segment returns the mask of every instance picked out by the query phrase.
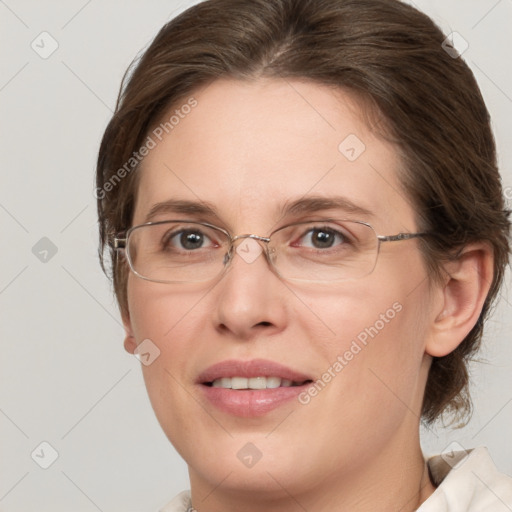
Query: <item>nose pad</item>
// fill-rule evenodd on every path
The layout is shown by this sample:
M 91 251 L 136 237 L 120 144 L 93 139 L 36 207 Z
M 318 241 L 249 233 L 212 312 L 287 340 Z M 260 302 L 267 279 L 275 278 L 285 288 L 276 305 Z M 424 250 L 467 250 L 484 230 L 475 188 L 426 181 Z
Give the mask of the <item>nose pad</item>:
M 223 261 L 223 266 L 225 267 L 228 265 L 232 258 L 233 254 L 233 245 L 231 245 L 231 246 L 227 252 L 225 253 Z

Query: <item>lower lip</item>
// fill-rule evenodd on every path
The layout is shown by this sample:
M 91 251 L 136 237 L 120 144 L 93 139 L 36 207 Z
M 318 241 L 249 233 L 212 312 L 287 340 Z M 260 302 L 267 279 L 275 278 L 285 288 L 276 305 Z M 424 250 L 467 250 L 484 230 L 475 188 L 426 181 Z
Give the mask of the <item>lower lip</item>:
M 281 387 L 272 389 L 254 390 L 235 390 L 204 385 L 200 385 L 205 396 L 213 405 L 224 412 L 241 417 L 254 417 L 261 416 L 283 405 L 296 397 L 311 385 L 310 383 L 299 386 Z

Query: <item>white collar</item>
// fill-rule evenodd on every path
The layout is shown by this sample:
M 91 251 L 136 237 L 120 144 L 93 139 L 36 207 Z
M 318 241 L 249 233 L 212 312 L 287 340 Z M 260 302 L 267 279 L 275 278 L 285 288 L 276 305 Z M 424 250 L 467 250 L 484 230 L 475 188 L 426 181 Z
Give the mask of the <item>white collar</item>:
M 438 486 L 434 493 L 421 505 L 417 512 L 512 512 L 512 478 L 498 471 L 486 447 L 481 446 L 474 449 L 429 457 L 427 461 L 434 481 Z

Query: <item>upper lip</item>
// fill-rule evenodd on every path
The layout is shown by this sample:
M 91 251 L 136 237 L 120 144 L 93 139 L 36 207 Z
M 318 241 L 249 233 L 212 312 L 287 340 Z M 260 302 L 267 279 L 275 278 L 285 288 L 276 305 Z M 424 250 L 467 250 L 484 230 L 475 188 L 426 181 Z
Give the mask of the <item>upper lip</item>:
M 210 383 L 217 379 L 227 377 L 244 377 L 248 378 L 261 376 L 274 377 L 278 377 L 296 382 L 301 382 L 313 379 L 311 376 L 296 371 L 279 363 L 268 360 L 260 359 L 254 359 L 249 361 L 237 360 L 226 360 L 210 366 L 198 375 L 197 383 Z

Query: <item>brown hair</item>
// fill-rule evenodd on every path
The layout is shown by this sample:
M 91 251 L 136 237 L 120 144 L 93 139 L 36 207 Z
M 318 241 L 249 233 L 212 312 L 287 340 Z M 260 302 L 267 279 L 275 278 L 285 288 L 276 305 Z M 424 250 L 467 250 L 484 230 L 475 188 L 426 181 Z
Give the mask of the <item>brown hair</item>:
M 398 0 L 209 0 L 191 7 L 163 27 L 139 61 L 134 61 L 123 79 L 115 112 L 105 132 L 98 155 L 96 192 L 100 227 L 100 261 L 105 272 L 104 249 L 109 244 L 114 289 L 122 314 L 128 311 L 126 292 L 128 266 L 115 264 L 111 241 L 113 236 L 131 226 L 137 187 L 137 166 L 149 131 L 173 105 L 177 105 L 199 88 L 221 77 L 248 81 L 263 77 L 304 79 L 353 92 L 376 107 L 386 126 L 386 136 L 393 141 L 402 157 L 401 181 L 416 210 L 419 230 L 432 232 L 437 235 L 421 241 L 422 254 L 434 280 L 441 275 L 442 262 L 471 241 L 487 241 L 494 250 L 494 275 L 490 290 L 477 323 L 459 347 L 445 357 L 433 358 L 425 391 L 422 417 L 429 424 L 443 413 L 452 413 L 454 419 L 469 417 L 471 411 L 467 365 L 480 346 L 484 322 L 500 288 L 509 254 L 509 213 L 505 208 L 489 115 L 472 72 L 460 57 L 454 58 L 442 46 L 445 36 L 429 17 Z

